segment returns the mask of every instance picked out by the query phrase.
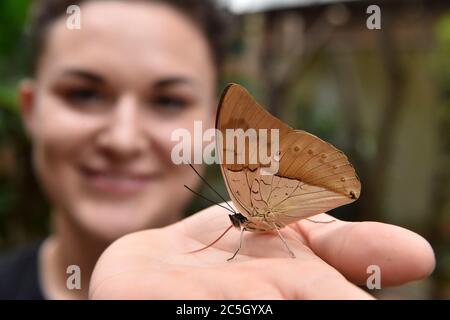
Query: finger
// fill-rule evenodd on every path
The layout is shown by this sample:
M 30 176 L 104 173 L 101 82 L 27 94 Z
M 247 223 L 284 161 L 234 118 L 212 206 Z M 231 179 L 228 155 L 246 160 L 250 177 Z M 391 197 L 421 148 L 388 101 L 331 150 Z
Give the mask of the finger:
M 192 241 L 183 242 L 186 252 L 194 251 L 209 245 L 214 244 L 214 248 L 233 253 L 237 248 L 240 242 L 241 230 L 234 228 L 230 228 L 232 224 L 228 215 L 221 207 L 215 206 L 211 206 L 169 227 L 175 234 L 182 234 Z M 245 255 L 263 257 L 274 257 L 279 250 L 282 257 L 288 256 L 279 238 L 275 232 L 253 233 L 255 232 L 244 232 L 243 238 L 244 246 L 240 253 Z M 305 250 L 305 246 L 302 245 L 303 241 L 299 237 L 299 233 L 286 229 L 283 234 L 294 250 Z
M 241 230 L 234 228 L 229 229 L 232 226 L 230 220 L 226 214 L 225 216 L 221 207 L 213 206 L 199 212 L 192 216 L 170 227 L 175 234 L 183 234 L 185 238 L 182 243 L 185 253 L 192 253 L 192 251 L 197 251 L 204 254 L 204 248 L 208 247 L 207 253 L 210 253 L 212 249 L 216 249 L 222 252 L 225 256 L 225 260 L 231 256 L 236 250 L 240 244 Z M 250 257 L 289 257 L 289 252 L 284 244 L 276 232 L 245 232 L 242 239 L 243 245 L 239 252 L 240 259 L 250 259 Z M 286 228 L 281 231 L 289 249 L 299 256 L 306 253 L 312 254 L 312 251 L 304 245 L 305 242 L 298 232 Z
M 265 259 L 262 261 L 255 260 L 244 262 L 239 266 L 237 272 L 244 275 L 249 273 L 246 268 L 252 272 L 252 276 L 247 276 L 247 282 L 251 281 L 252 277 L 259 277 L 259 281 L 265 281 L 278 291 L 271 293 L 287 299 L 373 299 L 373 297 L 347 280 L 336 270 L 316 257 L 308 259 Z
M 336 219 L 333 223 L 319 224 L 308 221 L 299 221 L 296 225 L 305 238 L 312 250 L 319 256 L 342 273 L 348 279 L 358 284 L 364 285 L 369 277 L 368 266 L 378 266 L 381 272 L 381 285 L 398 285 L 406 282 L 423 278 L 429 275 L 435 267 L 435 260 L 433 250 L 427 241 L 416 233 L 397 226 L 374 222 L 347 222 Z M 335 219 L 329 215 L 323 214 L 312 218 L 316 219 Z

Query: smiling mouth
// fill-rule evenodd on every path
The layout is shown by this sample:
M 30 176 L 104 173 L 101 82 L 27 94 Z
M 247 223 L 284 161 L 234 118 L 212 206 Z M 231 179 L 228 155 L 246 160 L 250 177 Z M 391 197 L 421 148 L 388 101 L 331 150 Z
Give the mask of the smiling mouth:
M 91 188 L 100 193 L 115 195 L 130 195 L 138 193 L 144 190 L 152 182 L 159 178 L 159 175 L 155 174 L 139 173 L 135 173 L 123 171 L 107 170 L 99 170 L 87 168 L 81 168 L 81 172 Z

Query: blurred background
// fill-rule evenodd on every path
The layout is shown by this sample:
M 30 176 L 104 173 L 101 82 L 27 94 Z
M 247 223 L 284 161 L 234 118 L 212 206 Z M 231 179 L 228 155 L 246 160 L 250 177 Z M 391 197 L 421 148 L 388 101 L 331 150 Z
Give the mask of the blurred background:
M 379 1 L 287 0 L 220 0 L 236 15 L 225 70 L 221 80 L 222 89 L 228 81 L 242 84 L 272 113 L 293 127 L 311 132 L 332 143 L 347 154 L 362 182 L 361 198 L 351 205 L 334 210 L 330 213 L 345 220 L 370 220 L 396 224 L 419 233 L 431 242 L 436 254 L 437 266 L 431 278 L 396 288 L 384 288 L 375 293 L 381 299 L 450 299 L 450 2 L 438 0 Z M 0 250 L 45 236 L 48 231 L 48 205 L 38 187 L 30 163 L 30 146 L 20 121 L 16 96 L 16 85 L 26 74 L 27 41 L 24 33 L 30 0 L 1 0 L 0 5 Z M 366 23 L 371 14 L 365 11 L 374 3 L 381 9 L 381 29 L 369 30 Z M 206 177 L 222 194 L 226 192 L 219 169 L 215 166 L 208 169 Z M 209 205 L 202 200 L 194 199 L 185 214 L 193 213 Z M 201 192 L 213 200 L 218 197 L 204 187 Z

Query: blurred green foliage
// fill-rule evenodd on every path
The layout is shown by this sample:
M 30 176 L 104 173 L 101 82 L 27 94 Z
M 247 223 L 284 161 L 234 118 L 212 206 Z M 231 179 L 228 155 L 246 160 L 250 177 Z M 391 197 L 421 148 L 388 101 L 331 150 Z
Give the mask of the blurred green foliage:
M 0 247 L 11 246 L 37 237 L 41 237 L 48 232 L 48 224 L 47 205 L 36 183 L 30 163 L 30 148 L 28 140 L 24 132 L 20 118 L 16 95 L 16 87 L 19 80 L 26 75 L 26 66 L 27 44 L 25 33 L 26 19 L 30 2 L 29 0 L 8 0 L 0 2 Z
M 433 68 L 441 96 L 441 103 L 438 110 L 440 120 L 439 134 L 441 138 L 441 147 L 446 156 L 443 160 L 442 166 L 450 169 L 450 14 L 446 14 L 441 17 L 435 25 L 436 43 L 436 49 L 432 61 Z M 436 199 L 439 204 L 435 207 L 439 214 L 436 223 L 437 227 L 434 239 L 434 247 L 438 261 L 435 274 L 436 282 L 442 285 L 436 291 L 436 295 L 440 297 L 450 298 L 450 203 L 449 199 L 450 191 L 450 187 L 448 184 L 450 177 L 449 169 L 445 170 L 441 170 L 441 183 L 437 183 L 438 194 L 447 199 Z M 443 181 L 442 176 L 447 180 Z

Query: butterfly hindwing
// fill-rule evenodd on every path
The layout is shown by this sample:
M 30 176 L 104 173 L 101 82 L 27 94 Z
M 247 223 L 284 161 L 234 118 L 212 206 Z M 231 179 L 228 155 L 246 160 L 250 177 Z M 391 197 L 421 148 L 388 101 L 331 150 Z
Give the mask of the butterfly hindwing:
M 359 197 L 361 185 L 354 169 L 343 152 L 337 149 L 333 146 L 317 137 L 304 131 L 297 131 L 291 130 L 285 139 L 281 138 L 280 143 L 281 157 L 278 175 L 288 178 L 297 179 L 309 185 L 319 186 L 342 195 L 348 198 L 350 203 Z

